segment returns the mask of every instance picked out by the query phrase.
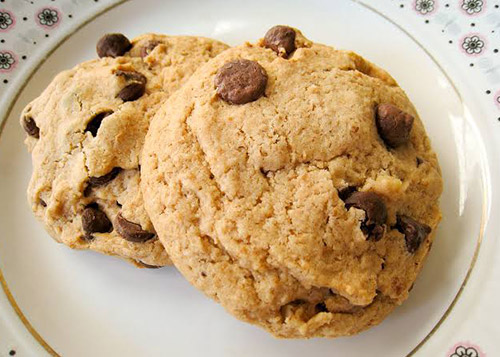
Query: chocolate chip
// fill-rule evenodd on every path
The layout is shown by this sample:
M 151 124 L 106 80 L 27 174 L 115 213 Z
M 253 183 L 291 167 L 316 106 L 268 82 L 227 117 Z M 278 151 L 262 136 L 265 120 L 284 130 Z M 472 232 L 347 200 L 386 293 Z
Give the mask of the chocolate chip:
M 295 44 L 296 32 L 292 28 L 285 26 L 278 25 L 273 27 L 266 32 L 264 39 L 264 43 L 265 47 L 269 48 L 276 52 L 280 56 L 287 58 L 296 48 Z
M 229 62 L 223 65 L 218 71 L 214 81 L 217 93 L 223 100 L 231 104 L 245 104 L 256 100 L 264 94 L 267 84 L 268 77 L 265 70 L 257 62 L 244 59 L 240 59 Z
M 378 194 L 371 192 L 353 192 L 345 201 L 345 205 L 347 209 L 354 207 L 365 211 L 365 220 L 361 227 L 364 233 L 372 240 L 377 241 L 381 239 L 385 232 L 385 224 L 387 217 L 387 211 L 385 203 Z
M 39 204 L 43 207 L 47 207 L 47 204 L 43 199 L 39 198 Z
M 373 192 L 355 192 L 346 199 L 345 204 L 347 209 L 353 207 L 364 210 L 366 213 L 366 218 L 365 223 L 368 225 L 379 225 L 384 224 L 387 218 L 387 213 L 386 206 L 384 202 L 379 195 Z
M 84 190 L 83 192 L 83 196 L 86 197 L 90 196 L 90 195 L 92 191 L 92 186 L 88 185 L 87 185 Z
M 424 160 L 419 157 L 416 157 L 416 162 L 418 168 L 424 161 Z
M 367 232 L 371 240 L 376 241 L 378 241 L 383 238 L 384 235 L 386 230 L 386 226 L 384 225 L 375 225 L 371 228 L 372 229 L 368 228 Z
M 149 269 L 157 269 L 162 268 L 162 266 L 150 265 L 143 262 L 139 260 L 136 261 L 140 266 L 141 267 Z
M 399 215 L 397 218 L 397 223 L 396 227 L 398 231 L 405 235 L 406 248 L 409 253 L 415 253 L 418 249 L 422 242 L 428 235 L 431 231 L 431 228 L 427 225 L 419 222 L 407 216 L 403 215 Z
M 96 136 L 102 122 L 104 118 L 114 113 L 111 111 L 106 111 L 97 114 L 90 120 L 86 127 L 85 132 L 89 131 L 92 135 L 94 137 Z
M 147 44 L 142 47 L 141 46 L 140 55 L 143 58 L 150 54 L 159 43 L 160 42 L 154 41 L 149 41 Z
M 316 312 L 329 312 L 329 310 L 327 308 L 326 304 L 323 302 L 321 302 L 317 304 L 316 303 L 315 308 Z
M 338 195 L 341 200 L 344 201 L 354 192 L 356 191 L 356 187 L 354 186 L 348 186 L 338 189 Z
M 99 209 L 97 205 L 93 204 L 95 205 L 90 205 L 85 208 L 82 215 L 82 227 L 86 235 L 86 238 L 90 238 L 93 233 L 106 233 L 112 231 L 113 226 L 108 218 L 104 212 Z
M 132 82 L 132 83 L 124 87 L 117 95 L 117 97 L 121 99 L 125 102 L 132 101 L 134 101 L 140 98 L 145 92 L 145 85 L 144 83 L 136 82 Z
M 124 55 L 131 47 L 131 44 L 127 37 L 122 34 L 116 33 L 111 34 L 107 34 L 100 38 L 98 42 L 96 47 L 97 53 L 100 58 L 105 57 L 116 57 Z
M 116 230 L 122 237 L 129 241 L 138 243 L 145 242 L 153 238 L 155 234 L 150 232 L 144 231 L 140 225 L 129 221 L 124 218 L 119 213 L 116 217 L 114 222 Z
M 389 147 L 395 148 L 404 144 L 407 143 L 410 137 L 410 132 L 412 128 L 414 120 L 413 116 L 401 110 L 392 104 L 385 103 L 378 105 L 376 112 L 376 122 L 379 135 Z
M 22 125 L 24 130 L 25 130 L 28 135 L 38 139 L 40 135 L 40 131 L 35 122 L 33 118 L 29 116 L 24 116 L 26 117 L 23 117 Z
M 119 167 L 115 167 L 108 173 L 102 176 L 96 177 L 91 177 L 87 180 L 89 185 L 94 187 L 101 186 L 109 182 L 115 178 L 119 173 L 122 169 Z
M 146 84 L 147 80 L 147 78 L 142 74 L 136 71 L 130 71 L 116 70 L 115 75 L 119 76 L 124 77 L 126 81 L 131 81 Z

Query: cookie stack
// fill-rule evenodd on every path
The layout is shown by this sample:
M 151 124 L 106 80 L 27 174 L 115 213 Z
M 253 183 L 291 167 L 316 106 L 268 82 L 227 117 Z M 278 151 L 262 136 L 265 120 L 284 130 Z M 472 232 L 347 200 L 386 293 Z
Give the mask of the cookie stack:
M 33 160 L 33 175 L 27 192 L 33 211 L 56 240 L 76 249 L 90 249 L 126 259 L 140 267 L 157 267 L 173 263 L 193 285 L 223 305 L 233 316 L 265 328 L 274 335 L 287 338 L 334 337 L 355 334 L 381 322 L 409 293 L 433 242 L 433 236 L 440 219 L 439 199 L 442 189 L 439 163 L 414 107 L 392 76 L 356 54 L 309 41 L 295 28 L 275 25 L 259 42 L 230 48 L 224 44 L 207 38 L 147 34 L 130 41 L 121 34 L 107 34 L 97 43 L 98 60 L 88 61 L 58 75 L 42 94 L 25 108 L 21 118 Z

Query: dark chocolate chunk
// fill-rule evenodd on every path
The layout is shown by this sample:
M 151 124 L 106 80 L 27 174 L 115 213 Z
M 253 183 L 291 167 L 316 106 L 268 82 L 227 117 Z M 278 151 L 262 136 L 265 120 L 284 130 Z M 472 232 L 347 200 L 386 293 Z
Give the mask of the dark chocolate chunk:
M 356 187 L 354 186 L 348 186 L 338 189 L 338 195 L 341 200 L 344 201 L 354 192 L 356 191 Z
M 317 313 L 322 312 L 329 312 L 329 311 L 325 303 L 324 302 L 320 302 L 315 305 L 315 309 Z
M 116 57 L 124 55 L 131 47 L 131 44 L 127 37 L 122 34 L 116 33 L 107 34 L 100 38 L 97 44 L 96 49 L 97 53 L 100 58 L 105 57 Z
M 387 211 L 385 203 L 379 195 L 373 192 L 354 192 L 345 200 L 345 204 L 347 208 L 353 207 L 364 210 L 366 214 L 365 223 L 368 225 L 381 225 L 385 223 L 387 218 Z
M 384 235 L 386 230 L 386 226 L 384 225 L 372 225 L 374 226 L 368 229 L 368 234 L 371 240 L 376 241 L 378 241 L 383 238 Z
M 396 227 L 398 231 L 405 235 L 406 247 L 409 253 L 415 253 L 418 249 L 421 244 L 426 238 L 432 230 L 428 225 L 421 223 L 407 216 L 403 215 L 399 215 L 397 218 L 397 223 Z
M 119 213 L 116 217 L 114 223 L 116 231 L 124 238 L 129 241 L 138 243 L 145 242 L 155 237 L 155 233 L 148 232 L 142 229 L 142 227 L 138 224 L 131 222 L 127 220 Z
M 28 135 L 38 139 L 40 135 L 40 131 L 33 118 L 29 116 L 24 116 L 23 119 L 22 124 L 23 128 Z
M 96 114 L 91 120 L 90 120 L 86 127 L 85 131 L 89 131 L 92 135 L 94 137 L 96 136 L 101 124 L 103 120 L 103 119 L 112 114 L 113 114 L 113 111 L 107 111 Z
M 378 105 L 376 112 L 376 122 L 379 135 L 389 147 L 395 148 L 401 146 L 409 141 L 410 135 L 414 120 L 413 116 L 401 110 L 392 104 L 385 103 Z
M 385 203 L 378 194 L 371 192 L 353 192 L 345 201 L 345 205 L 347 209 L 354 207 L 365 211 L 365 220 L 361 227 L 362 231 L 367 235 L 370 240 L 376 241 L 380 240 L 384 236 L 386 228 L 385 229 L 385 224 L 387 217 L 387 211 Z
M 119 167 L 115 167 L 108 173 L 102 176 L 96 177 L 90 177 L 88 180 L 88 184 L 94 187 L 101 186 L 113 180 L 119 173 L 122 169 Z
M 231 104 L 245 104 L 257 100 L 264 94 L 267 84 L 268 77 L 266 72 L 262 66 L 256 62 L 244 59 L 240 59 L 229 62 L 223 65 L 218 71 L 214 81 L 217 93 L 223 100 Z
M 141 267 L 149 269 L 158 269 L 163 267 L 161 266 L 159 266 L 147 264 L 139 260 L 137 260 L 138 265 Z
M 264 39 L 264 43 L 265 47 L 269 48 L 276 52 L 279 55 L 286 58 L 296 49 L 295 43 L 296 33 L 291 27 L 278 25 L 273 27 L 266 32 Z
M 89 206 L 84 209 L 82 216 L 82 227 L 86 235 L 86 237 L 90 237 L 93 233 L 106 233 L 112 231 L 113 227 L 110 221 L 107 216 L 98 206 L 94 204 Z
M 136 71 L 130 71 L 116 70 L 115 75 L 123 77 L 126 81 L 130 81 L 135 82 L 146 84 L 147 80 L 147 78 L 142 74 Z
M 132 101 L 134 101 L 142 97 L 145 92 L 145 84 L 140 82 L 135 82 L 135 81 L 123 88 L 117 95 L 117 97 L 121 99 L 125 102 Z

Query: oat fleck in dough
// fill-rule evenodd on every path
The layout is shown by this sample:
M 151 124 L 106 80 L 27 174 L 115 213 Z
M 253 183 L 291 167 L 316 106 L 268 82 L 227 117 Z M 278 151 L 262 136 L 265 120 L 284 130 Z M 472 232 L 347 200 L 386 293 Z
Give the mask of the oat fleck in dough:
M 227 48 L 225 44 L 206 38 L 146 34 L 131 41 L 121 34 L 110 34 L 102 37 L 97 46 L 98 55 L 102 58 L 86 62 L 59 74 L 41 95 L 26 107 L 21 118 L 21 124 L 27 134 L 26 142 L 32 154 L 33 173 L 28 190 L 29 202 L 36 216 L 56 240 L 76 249 L 89 249 L 121 257 L 140 267 L 157 267 L 171 263 L 163 247 L 156 237 L 154 229 L 144 208 L 140 185 L 140 155 L 150 119 L 162 102 L 183 84 L 200 65 Z
M 148 212 L 173 262 L 188 280 L 240 319 L 262 326 L 276 336 L 290 338 L 352 335 L 379 323 L 398 305 L 405 300 L 428 252 L 441 215 L 438 203 L 442 188 L 439 165 L 418 115 L 403 91 L 387 73 L 355 54 L 310 42 L 296 30 L 294 53 L 284 58 L 263 40 L 255 45 L 248 44 L 227 50 L 203 66 L 186 86 L 172 96 L 154 117 L 145 142 L 141 183 Z M 268 78 L 264 94 L 251 102 L 232 104 L 219 96 L 214 81 L 219 69 L 236 60 L 254 61 L 263 68 Z M 377 125 L 377 109 L 387 102 L 402 112 L 391 110 L 391 125 L 383 125 L 384 137 L 380 135 Z M 398 140 L 392 126 L 405 136 L 410 120 L 409 138 Z

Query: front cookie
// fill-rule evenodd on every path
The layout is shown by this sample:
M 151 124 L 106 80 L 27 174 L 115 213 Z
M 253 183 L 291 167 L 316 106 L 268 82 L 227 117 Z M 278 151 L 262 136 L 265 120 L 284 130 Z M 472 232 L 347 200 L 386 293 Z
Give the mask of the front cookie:
M 144 140 L 151 118 L 160 104 L 179 88 L 200 65 L 228 47 L 215 40 L 193 37 L 178 37 L 150 34 L 141 36 L 131 42 L 122 34 L 108 34 L 99 41 L 97 48 L 100 59 L 86 62 L 59 74 L 42 94 L 25 108 L 20 121 L 28 135 L 26 142 L 32 154 L 33 173 L 28 190 L 28 197 L 33 211 L 55 239 L 73 248 L 88 249 L 125 258 L 140 267 L 155 267 L 169 264 L 169 259 L 155 232 L 144 207 L 140 186 L 140 156 Z
M 404 93 L 388 74 L 352 52 L 340 51 L 308 41 L 296 30 L 286 27 L 272 28 L 260 43 L 229 49 L 203 66 L 187 84 L 170 98 L 153 119 L 143 151 L 142 186 L 148 212 L 173 262 L 188 280 L 239 318 L 260 325 L 279 337 L 331 337 L 354 334 L 378 323 L 406 298 L 428 252 L 440 217 L 438 202 L 442 184 L 438 163 L 416 111 Z

